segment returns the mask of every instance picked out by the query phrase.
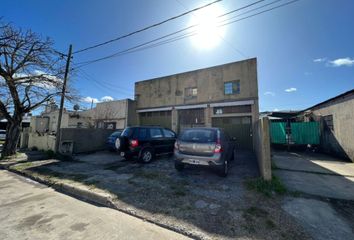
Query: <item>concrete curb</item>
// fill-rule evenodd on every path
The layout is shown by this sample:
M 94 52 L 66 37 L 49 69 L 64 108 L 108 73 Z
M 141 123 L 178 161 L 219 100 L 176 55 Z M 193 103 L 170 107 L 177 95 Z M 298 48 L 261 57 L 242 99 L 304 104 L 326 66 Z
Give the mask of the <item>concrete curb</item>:
M 46 180 L 37 176 L 34 176 L 25 172 L 19 171 L 15 169 L 11 169 L 9 165 L 0 165 L 0 169 L 3 169 L 22 176 L 47 186 L 61 193 L 68 195 L 77 199 L 85 201 L 92 204 L 107 207 L 127 214 L 158 226 L 175 232 L 196 240 L 201 240 L 205 239 L 204 237 L 196 234 L 187 230 L 178 228 L 174 226 L 169 225 L 145 218 L 136 213 L 133 209 L 131 210 L 121 208 L 115 204 L 114 204 L 112 195 L 106 194 L 102 194 L 95 192 L 82 188 L 65 183 L 59 183 Z

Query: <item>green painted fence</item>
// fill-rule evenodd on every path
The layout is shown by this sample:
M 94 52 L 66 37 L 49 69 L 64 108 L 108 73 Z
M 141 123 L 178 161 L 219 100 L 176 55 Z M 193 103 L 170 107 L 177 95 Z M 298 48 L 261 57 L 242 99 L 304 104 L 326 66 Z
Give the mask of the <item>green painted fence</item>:
M 285 129 L 286 123 L 284 122 L 271 122 L 270 127 L 270 131 L 271 143 L 281 144 L 285 144 L 286 142 L 286 133 Z
M 319 144 L 320 142 L 320 129 L 319 122 L 295 122 L 290 124 L 291 128 L 291 131 L 292 139 L 295 143 L 296 144 Z
M 295 144 L 320 144 L 320 129 L 319 122 L 290 122 L 291 132 L 291 142 Z M 271 122 L 270 127 L 270 131 L 271 143 L 280 144 L 287 144 L 286 131 L 286 122 Z

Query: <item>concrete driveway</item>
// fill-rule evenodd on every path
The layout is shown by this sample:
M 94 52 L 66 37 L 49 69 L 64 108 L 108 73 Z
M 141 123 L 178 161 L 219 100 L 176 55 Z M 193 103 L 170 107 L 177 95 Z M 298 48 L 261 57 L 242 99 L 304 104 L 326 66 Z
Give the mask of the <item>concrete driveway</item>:
M 273 152 L 272 162 L 275 166 L 274 173 L 276 175 L 283 181 L 290 190 L 302 192 L 321 197 L 349 200 L 354 200 L 354 163 L 346 162 L 323 154 L 315 153 L 289 152 Z
M 296 219 L 311 235 L 315 240 L 329 239 L 331 240 L 354 239 L 354 163 L 345 162 L 326 155 L 316 153 L 294 152 L 273 152 L 273 158 L 274 174 L 279 177 L 289 190 L 304 193 L 297 198 L 293 198 L 289 197 L 284 200 L 282 208 Z
M 48 240 L 53 239 L 119 239 L 125 240 L 132 239 L 189 239 L 184 236 L 120 212 L 108 208 L 95 206 L 56 192 L 52 189 L 1 169 L 0 174 L 0 233 L 1 239 L 44 239 Z

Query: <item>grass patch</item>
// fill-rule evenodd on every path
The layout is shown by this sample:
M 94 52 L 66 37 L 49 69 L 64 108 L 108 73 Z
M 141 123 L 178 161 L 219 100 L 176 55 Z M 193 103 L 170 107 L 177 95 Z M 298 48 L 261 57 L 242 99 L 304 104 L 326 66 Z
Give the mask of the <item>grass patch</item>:
M 26 163 L 22 163 L 14 165 L 12 168 L 18 171 L 22 171 L 29 168 L 33 167 L 35 165 L 31 162 L 24 162 Z
M 246 183 L 247 188 L 261 193 L 268 197 L 270 197 L 276 194 L 282 195 L 287 193 L 287 189 L 286 188 L 279 179 L 278 177 L 274 176 L 271 177 L 273 178 L 269 181 L 264 180 L 261 178 L 254 179 L 250 180 L 247 180 Z

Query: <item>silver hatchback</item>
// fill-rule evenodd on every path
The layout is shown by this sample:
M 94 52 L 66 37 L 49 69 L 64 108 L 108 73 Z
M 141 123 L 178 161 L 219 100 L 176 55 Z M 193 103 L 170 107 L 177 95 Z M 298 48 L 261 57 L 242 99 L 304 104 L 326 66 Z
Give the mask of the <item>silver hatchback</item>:
M 234 139 L 231 139 L 221 128 L 191 128 L 189 129 L 185 129 L 179 136 L 175 143 L 174 153 L 175 167 L 178 171 L 183 171 L 185 164 L 207 166 L 216 169 L 220 176 L 226 177 L 228 173 L 229 161 L 234 158 L 235 144 Z

